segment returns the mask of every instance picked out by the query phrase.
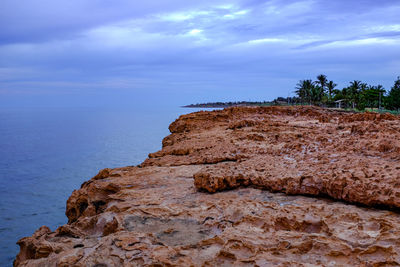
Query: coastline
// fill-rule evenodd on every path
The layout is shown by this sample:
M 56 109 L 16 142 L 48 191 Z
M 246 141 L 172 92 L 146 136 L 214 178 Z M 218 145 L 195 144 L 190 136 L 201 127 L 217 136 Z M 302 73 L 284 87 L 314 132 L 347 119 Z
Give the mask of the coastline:
M 221 264 L 295 264 L 299 263 L 320 264 L 333 261 L 339 264 L 385 263 L 390 259 L 396 262 L 400 254 L 394 243 L 384 247 L 380 245 L 389 233 L 392 240 L 400 238 L 400 225 L 397 214 L 384 209 L 366 209 L 345 203 L 356 203 L 371 207 L 400 208 L 400 198 L 393 183 L 400 172 L 396 159 L 399 154 L 399 117 L 383 114 L 346 114 L 313 107 L 238 107 L 221 110 L 197 112 L 182 116 L 170 125 L 170 135 L 164 138 L 162 150 L 153 153 L 139 166 L 104 170 L 73 192 L 67 203 L 68 223 L 54 231 L 42 226 L 32 237 L 19 240 L 20 250 L 15 266 L 39 266 L 45 263 L 63 266 L 104 264 L 110 266 L 121 264 L 141 265 L 162 264 L 182 265 Z M 343 202 L 322 199 L 323 195 Z M 393 134 L 388 141 L 385 130 Z M 354 151 L 349 150 L 349 142 L 354 147 Z M 337 174 L 337 168 L 346 171 Z
M 217 102 L 205 103 L 191 104 L 183 106 L 181 107 L 184 108 L 224 108 L 235 107 L 256 106 L 260 106 L 258 107 L 266 106 L 277 105 L 278 103 L 279 102 L 269 101 L 262 101 L 264 102 L 257 101 L 251 102 L 253 101 L 242 101 L 238 102 Z

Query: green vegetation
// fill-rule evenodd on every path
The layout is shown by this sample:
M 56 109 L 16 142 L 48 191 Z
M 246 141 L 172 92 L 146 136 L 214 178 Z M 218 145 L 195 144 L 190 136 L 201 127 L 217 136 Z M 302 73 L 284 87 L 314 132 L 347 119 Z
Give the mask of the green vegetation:
M 250 101 L 232 102 L 214 102 L 188 105 L 183 107 L 200 108 L 224 108 L 234 106 L 259 106 L 282 105 L 317 105 L 327 107 L 334 107 L 341 108 L 348 111 L 363 111 L 386 112 L 394 114 L 400 114 L 400 77 L 398 77 L 390 91 L 387 92 L 382 85 L 369 85 L 357 80 L 350 82 L 348 86 L 340 90 L 336 88 L 338 85 L 331 80 L 328 80 L 326 75 L 321 74 L 317 76 L 316 81 L 309 79 L 299 81 L 296 86 L 296 97 L 279 97 L 272 101 L 254 102 Z
M 330 107 L 335 107 L 348 108 L 360 110 L 372 110 L 376 109 L 381 110 L 400 111 L 400 77 L 398 77 L 390 91 L 386 92 L 382 85 L 369 85 L 357 80 L 350 82 L 349 86 L 344 88 L 341 90 L 334 88 L 338 85 L 332 81 L 328 81 L 326 75 L 321 74 L 317 76 L 317 81 L 312 81 L 311 79 L 301 80 L 297 83 L 295 92 L 297 97 L 292 99 L 292 102 L 297 103 L 305 103 Z
M 398 77 L 394 84 L 394 85 L 389 92 L 388 95 L 385 100 L 385 107 L 389 109 L 390 110 L 399 110 L 400 108 L 400 77 Z

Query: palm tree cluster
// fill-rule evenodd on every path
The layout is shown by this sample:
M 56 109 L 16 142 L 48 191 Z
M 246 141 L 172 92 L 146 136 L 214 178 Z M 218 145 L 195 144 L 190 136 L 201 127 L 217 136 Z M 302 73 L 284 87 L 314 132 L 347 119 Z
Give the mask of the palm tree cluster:
M 317 104 L 323 102 L 327 102 L 331 100 L 333 91 L 337 85 L 332 81 L 328 81 L 326 75 L 321 74 L 317 76 L 317 81 L 312 81 L 311 79 L 303 80 L 299 81 L 296 87 L 296 95 L 300 98 L 302 102 L 313 104 Z
M 337 101 L 341 101 L 345 106 L 355 108 L 362 110 L 366 108 L 379 108 L 384 107 L 387 109 L 393 110 L 400 109 L 400 77 L 398 77 L 390 91 L 386 92 L 382 85 L 369 85 L 357 80 L 352 81 L 349 85 L 341 90 L 336 89 L 337 84 L 328 80 L 326 75 L 321 74 L 317 76 L 317 81 L 312 81 L 311 79 L 301 80 L 297 83 L 295 92 L 301 103 L 305 103 L 319 105 L 333 106 Z

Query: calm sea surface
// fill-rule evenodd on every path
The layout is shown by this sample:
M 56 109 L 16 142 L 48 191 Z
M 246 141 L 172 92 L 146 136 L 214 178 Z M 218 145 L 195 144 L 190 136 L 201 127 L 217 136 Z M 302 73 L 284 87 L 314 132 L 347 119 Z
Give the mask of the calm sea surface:
M 160 150 L 162 138 L 169 134 L 168 125 L 182 114 L 193 112 L 197 110 L 175 107 L 144 110 L 126 109 L 79 108 L 25 109 L 0 109 L 0 266 L 11 266 L 12 262 L 19 250 L 16 241 L 23 237 L 32 235 L 34 231 L 43 225 L 47 225 L 54 231 L 57 227 L 66 223 L 65 208 L 66 200 L 74 189 L 78 189 L 82 183 L 95 175 L 100 169 L 140 164 L 146 157 L 148 153 Z

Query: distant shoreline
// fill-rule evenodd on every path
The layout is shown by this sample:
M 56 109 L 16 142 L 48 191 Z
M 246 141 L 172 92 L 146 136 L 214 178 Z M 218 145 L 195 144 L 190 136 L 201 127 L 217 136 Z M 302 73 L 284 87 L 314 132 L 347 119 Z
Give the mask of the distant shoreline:
M 266 101 L 262 102 L 240 101 L 242 102 L 215 102 L 205 103 L 191 104 L 183 106 L 181 107 L 186 108 L 224 108 L 228 107 L 247 106 L 269 106 L 279 104 L 287 104 L 287 103 L 267 102 Z
M 283 100 L 288 100 L 280 98 L 282 99 L 272 101 L 254 102 L 250 101 L 232 102 L 215 102 L 205 103 L 191 104 L 180 107 L 183 108 L 226 108 L 231 107 L 252 106 L 263 107 L 270 106 L 300 106 L 302 105 L 307 106 L 310 104 L 300 103 L 295 103 L 294 105 L 290 98 L 288 102 Z M 338 112 L 360 113 L 367 112 L 386 113 L 390 113 L 394 115 L 400 115 L 400 112 L 383 109 L 381 110 L 371 108 L 367 108 L 362 111 L 350 108 L 324 107 L 328 110 L 334 110 Z

